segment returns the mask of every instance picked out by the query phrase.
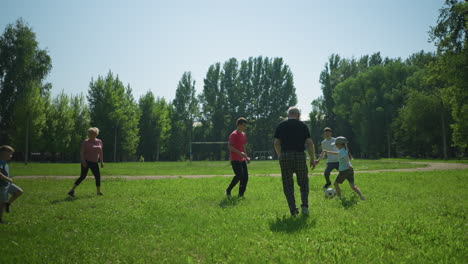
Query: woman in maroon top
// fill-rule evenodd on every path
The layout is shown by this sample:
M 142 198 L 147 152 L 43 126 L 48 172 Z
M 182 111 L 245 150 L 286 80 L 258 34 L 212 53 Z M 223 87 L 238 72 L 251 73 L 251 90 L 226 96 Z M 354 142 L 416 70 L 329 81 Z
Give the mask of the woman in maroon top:
M 86 177 L 90 168 L 95 178 L 96 185 L 97 189 L 97 195 L 102 195 L 100 188 L 100 172 L 98 162 L 102 163 L 101 164 L 101 168 L 105 167 L 104 166 L 103 159 L 103 144 L 101 140 L 96 138 L 99 133 L 99 129 L 95 127 L 88 129 L 88 139 L 84 140 L 81 146 L 81 150 L 80 154 L 81 160 L 81 173 L 80 177 L 76 180 L 74 185 L 72 189 L 67 193 L 74 198 L 74 193 L 76 188 Z

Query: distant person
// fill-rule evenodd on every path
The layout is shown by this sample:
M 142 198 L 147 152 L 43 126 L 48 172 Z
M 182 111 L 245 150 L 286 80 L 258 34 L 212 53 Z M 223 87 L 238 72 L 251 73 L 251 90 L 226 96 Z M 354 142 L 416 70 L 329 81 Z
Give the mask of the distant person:
M 104 167 L 103 158 L 103 144 L 101 140 L 97 138 L 99 132 L 99 128 L 93 127 L 88 129 L 88 138 L 82 142 L 80 154 L 81 160 L 81 173 L 80 177 L 76 180 L 73 187 L 68 193 L 70 196 L 74 197 L 75 189 L 87 176 L 88 171 L 90 168 L 94 176 L 97 190 L 97 195 L 102 195 L 100 188 L 101 183 L 100 178 L 100 170 L 98 164 L 99 161 L 102 169 Z
M 14 150 L 12 147 L 5 145 L 0 147 L 0 202 L 1 206 L 0 211 L 0 223 L 5 223 L 2 218 L 4 209 L 8 214 L 10 211 L 10 206 L 17 198 L 23 194 L 23 190 L 13 183 L 13 180 L 9 177 L 11 177 L 9 167 L 7 161 L 11 160 Z M 9 198 L 9 194 L 12 196 Z
M 288 119 L 280 123 L 277 127 L 274 136 L 274 147 L 279 159 L 282 177 L 283 190 L 287 200 L 291 215 L 294 217 L 298 215 L 299 211 L 296 207 L 294 192 L 294 185 L 293 174 L 295 173 L 297 177 L 297 183 L 300 188 L 302 204 L 301 209 L 303 214 L 308 215 L 309 211 L 308 197 L 309 191 L 308 169 L 306 159 L 306 155 L 304 152 L 306 144 L 310 157 L 310 168 L 315 169 L 314 144 L 310 136 L 309 129 L 300 119 L 300 110 L 296 107 L 290 107 L 288 111 Z
M 327 159 L 327 163 L 326 168 L 324 172 L 325 182 L 326 180 L 325 186 L 324 184 L 323 189 L 327 189 L 331 186 L 330 175 L 332 170 L 334 169 L 339 170 L 339 166 L 338 155 L 327 155 L 326 153 L 327 151 L 338 152 L 338 150 L 334 144 L 333 143 L 335 142 L 336 138 L 332 137 L 332 129 L 328 127 L 324 128 L 324 138 L 325 138 L 321 143 L 322 151 L 316 163 L 317 166 L 322 159 L 326 154 Z
M 225 192 L 227 198 L 231 200 L 231 191 L 239 181 L 240 182 L 239 187 L 238 197 L 243 198 L 247 187 L 248 179 L 248 172 L 247 165 L 250 161 L 250 159 L 246 153 L 244 145 L 247 143 L 247 139 L 245 131 L 248 123 L 246 119 L 242 117 L 237 119 L 236 124 L 237 128 L 230 134 L 229 139 L 228 148 L 230 152 L 230 159 L 232 168 L 235 174 L 231 182 Z
M 354 184 L 354 171 L 350 159 L 352 159 L 352 155 L 351 155 L 347 146 L 347 139 L 341 136 L 336 138 L 335 143 L 332 143 L 340 150 L 337 152 L 331 151 L 327 151 L 327 154 L 334 155 L 338 156 L 339 162 L 339 173 L 334 183 L 336 190 L 337 195 L 341 200 L 341 190 L 339 184 L 341 184 L 346 180 L 348 181 L 351 188 L 354 191 L 360 196 L 361 200 L 365 200 L 364 196 L 358 187 Z

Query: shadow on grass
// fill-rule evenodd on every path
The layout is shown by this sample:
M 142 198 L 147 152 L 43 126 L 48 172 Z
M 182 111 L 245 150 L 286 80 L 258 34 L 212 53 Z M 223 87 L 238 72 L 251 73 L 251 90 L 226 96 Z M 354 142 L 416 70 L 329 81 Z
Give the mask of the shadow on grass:
M 358 197 L 354 195 L 350 197 L 352 198 L 347 198 L 343 197 L 341 200 L 341 203 L 345 210 L 349 209 L 353 207 L 358 203 L 359 199 L 360 198 L 356 198 Z
M 233 197 L 230 199 L 229 199 L 225 197 L 219 202 L 219 207 L 222 208 L 226 208 L 233 207 L 241 203 L 245 198 Z
M 76 197 L 72 197 L 68 196 L 62 199 L 60 199 L 54 200 L 49 203 L 53 204 L 56 204 L 64 202 L 71 202 L 82 199 L 88 199 L 93 197 L 95 196 L 91 195 L 87 194 L 89 195 L 81 195 Z
M 309 216 L 303 215 L 302 214 L 297 217 L 285 216 L 281 218 L 277 217 L 276 220 L 270 222 L 270 230 L 274 232 L 279 232 L 292 233 L 300 231 L 304 229 L 311 228 L 315 227 L 316 225 L 317 219 L 313 218 L 312 220 Z

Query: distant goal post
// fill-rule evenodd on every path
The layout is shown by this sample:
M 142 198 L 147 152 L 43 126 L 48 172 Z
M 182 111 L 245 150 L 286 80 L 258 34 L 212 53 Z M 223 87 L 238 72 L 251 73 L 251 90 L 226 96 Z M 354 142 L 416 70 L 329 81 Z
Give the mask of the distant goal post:
M 230 142 L 214 141 L 201 141 L 197 142 L 193 141 L 195 142 L 190 142 L 190 161 L 192 161 L 193 157 L 192 149 L 192 145 L 208 145 L 215 144 L 213 145 L 226 144 L 226 145 Z

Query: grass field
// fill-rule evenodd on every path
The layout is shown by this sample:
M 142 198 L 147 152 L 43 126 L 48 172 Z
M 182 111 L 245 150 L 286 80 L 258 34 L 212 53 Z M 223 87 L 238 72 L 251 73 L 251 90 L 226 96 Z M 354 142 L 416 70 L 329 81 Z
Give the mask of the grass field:
M 402 158 L 393 158 L 389 159 L 383 159 L 387 161 L 404 162 L 428 162 L 447 163 L 468 163 L 468 158 L 452 159 L 445 160 L 443 159 L 420 159 Z
M 102 183 L 103 197 L 95 196 L 94 180 L 85 181 L 77 190 L 75 199 L 67 198 L 66 193 L 73 183 L 69 181 L 17 179 L 16 183 L 26 191 L 5 217 L 10 224 L 0 226 L 0 263 L 254 263 L 465 263 L 468 258 L 467 201 L 468 170 L 451 171 L 363 173 L 356 174 L 356 182 L 368 199 L 362 202 L 347 186 L 343 186 L 344 199 L 325 199 L 320 189 L 323 184 L 322 177 L 310 177 L 310 217 L 290 218 L 279 177 L 251 176 L 245 199 L 229 201 L 224 198 L 223 191 L 231 179 L 222 177 L 191 179 L 186 178 L 135 181 L 107 180 Z
M 101 170 L 103 175 L 199 175 L 228 175 L 232 174 L 232 169 L 229 161 L 195 161 L 193 162 L 145 162 L 105 163 L 105 167 Z M 20 176 L 33 175 L 79 175 L 80 171 L 80 167 L 79 163 L 29 163 L 27 166 L 22 163 L 11 163 L 12 175 Z M 358 159 L 352 161 L 355 170 L 395 169 L 402 168 L 412 168 L 423 167 L 426 165 L 408 163 L 407 161 L 402 161 L 396 160 L 388 161 L 384 159 L 380 160 L 363 160 Z M 271 161 L 252 161 L 249 165 L 249 174 L 279 174 L 280 170 L 278 161 L 273 160 Z M 314 172 L 323 172 L 326 162 L 321 162 Z

